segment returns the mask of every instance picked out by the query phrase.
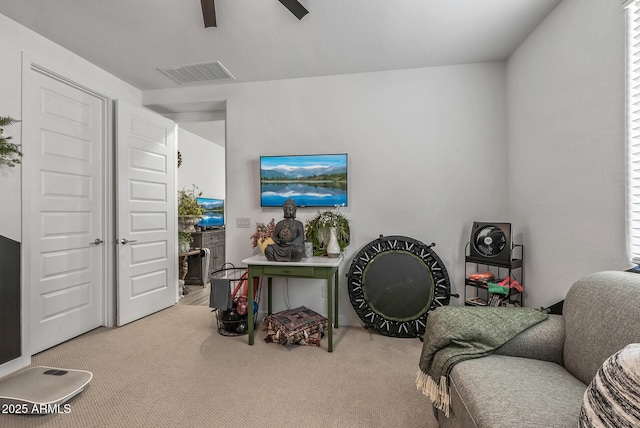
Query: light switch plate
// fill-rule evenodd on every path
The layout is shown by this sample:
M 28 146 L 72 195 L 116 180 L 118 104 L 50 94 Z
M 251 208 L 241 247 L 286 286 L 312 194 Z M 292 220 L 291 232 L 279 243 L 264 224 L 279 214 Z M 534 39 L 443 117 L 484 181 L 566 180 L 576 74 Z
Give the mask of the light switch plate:
M 250 226 L 250 217 L 237 217 L 236 220 L 236 227 L 239 228 L 249 228 Z

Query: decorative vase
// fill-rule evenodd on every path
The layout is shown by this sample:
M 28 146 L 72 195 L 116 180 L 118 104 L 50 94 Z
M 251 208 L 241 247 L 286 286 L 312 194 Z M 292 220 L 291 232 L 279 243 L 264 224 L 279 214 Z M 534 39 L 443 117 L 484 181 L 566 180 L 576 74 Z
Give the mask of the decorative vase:
M 309 258 L 313 257 L 313 243 L 308 241 L 305 241 L 304 244 L 304 256 L 305 258 Z
M 339 257 L 340 253 L 340 248 L 337 240 L 336 231 L 336 227 L 329 227 L 329 234 L 327 248 L 327 256 L 330 258 L 335 258 Z
M 268 237 L 270 238 L 266 238 L 260 241 L 259 242 L 258 244 L 263 255 L 264 255 L 266 247 L 271 244 L 273 244 L 275 243 L 272 238 Z
M 195 225 L 201 220 L 201 216 L 178 216 L 179 224 L 179 232 L 196 232 Z
M 190 249 L 190 243 L 186 242 L 188 243 L 180 243 L 179 246 L 179 252 L 181 253 L 188 252 Z

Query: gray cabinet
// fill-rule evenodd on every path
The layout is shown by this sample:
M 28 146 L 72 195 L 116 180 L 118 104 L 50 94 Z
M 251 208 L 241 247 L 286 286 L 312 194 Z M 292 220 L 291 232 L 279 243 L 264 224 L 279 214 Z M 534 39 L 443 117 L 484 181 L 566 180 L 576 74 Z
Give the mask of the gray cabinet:
M 225 229 L 216 229 L 206 231 L 192 233 L 193 239 L 192 248 L 208 248 L 210 251 L 210 259 L 209 268 L 204 279 L 202 270 L 205 259 L 200 256 L 188 257 L 188 272 L 184 282 L 189 285 L 196 285 L 205 286 L 211 272 L 221 269 L 225 262 Z

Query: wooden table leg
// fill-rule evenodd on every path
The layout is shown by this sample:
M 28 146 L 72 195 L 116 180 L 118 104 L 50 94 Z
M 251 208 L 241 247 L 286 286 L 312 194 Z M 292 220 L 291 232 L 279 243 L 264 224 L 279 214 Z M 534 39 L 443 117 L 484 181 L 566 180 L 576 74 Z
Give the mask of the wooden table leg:
M 253 346 L 254 342 L 254 326 L 255 322 L 254 303 L 255 299 L 254 292 L 254 283 L 253 274 L 250 266 L 248 269 L 248 307 L 248 344 Z
M 187 256 L 181 256 L 182 262 L 180 263 L 179 261 L 180 275 L 180 279 L 183 281 L 182 292 L 183 295 L 187 295 L 188 291 L 186 287 L 186 284 L 184 284 L 184 281 L 188 272 L 188 260 Z
M 268 313 L 269 315 L 272 314 L 272 277 L 268 277 L 267 279 L 268 287 L 268 301 L 267 299 Z

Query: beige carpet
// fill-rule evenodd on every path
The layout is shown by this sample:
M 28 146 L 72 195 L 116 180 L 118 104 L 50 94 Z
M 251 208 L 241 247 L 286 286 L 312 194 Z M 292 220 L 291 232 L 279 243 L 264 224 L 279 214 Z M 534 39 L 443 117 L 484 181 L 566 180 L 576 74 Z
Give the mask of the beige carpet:
M 301 346 L 290 347 L 264 342 L 264 332 L 260 327 L 253 347 L 247 345 L 247 336 L 227 337 L 218 334 L 213 315 L 206 306 L 177 305 L 120 328 L 101 328 L 34 356 L 32 364 L 92 371 L 94 377 L 86 390 L 69 402 L 71 413 L 40 416 L 0 415 L 0 427 L 221 427 L 227 428 L 312 427 L 437 427 L 429 402 L 414 386 L 422 342 L 416 339 L 396 339 L 370 333 L 361 327 L 342 327 L 334 332 L 334 353 L 326 353 L 326 338 L 322 339 L 322 348 Z

